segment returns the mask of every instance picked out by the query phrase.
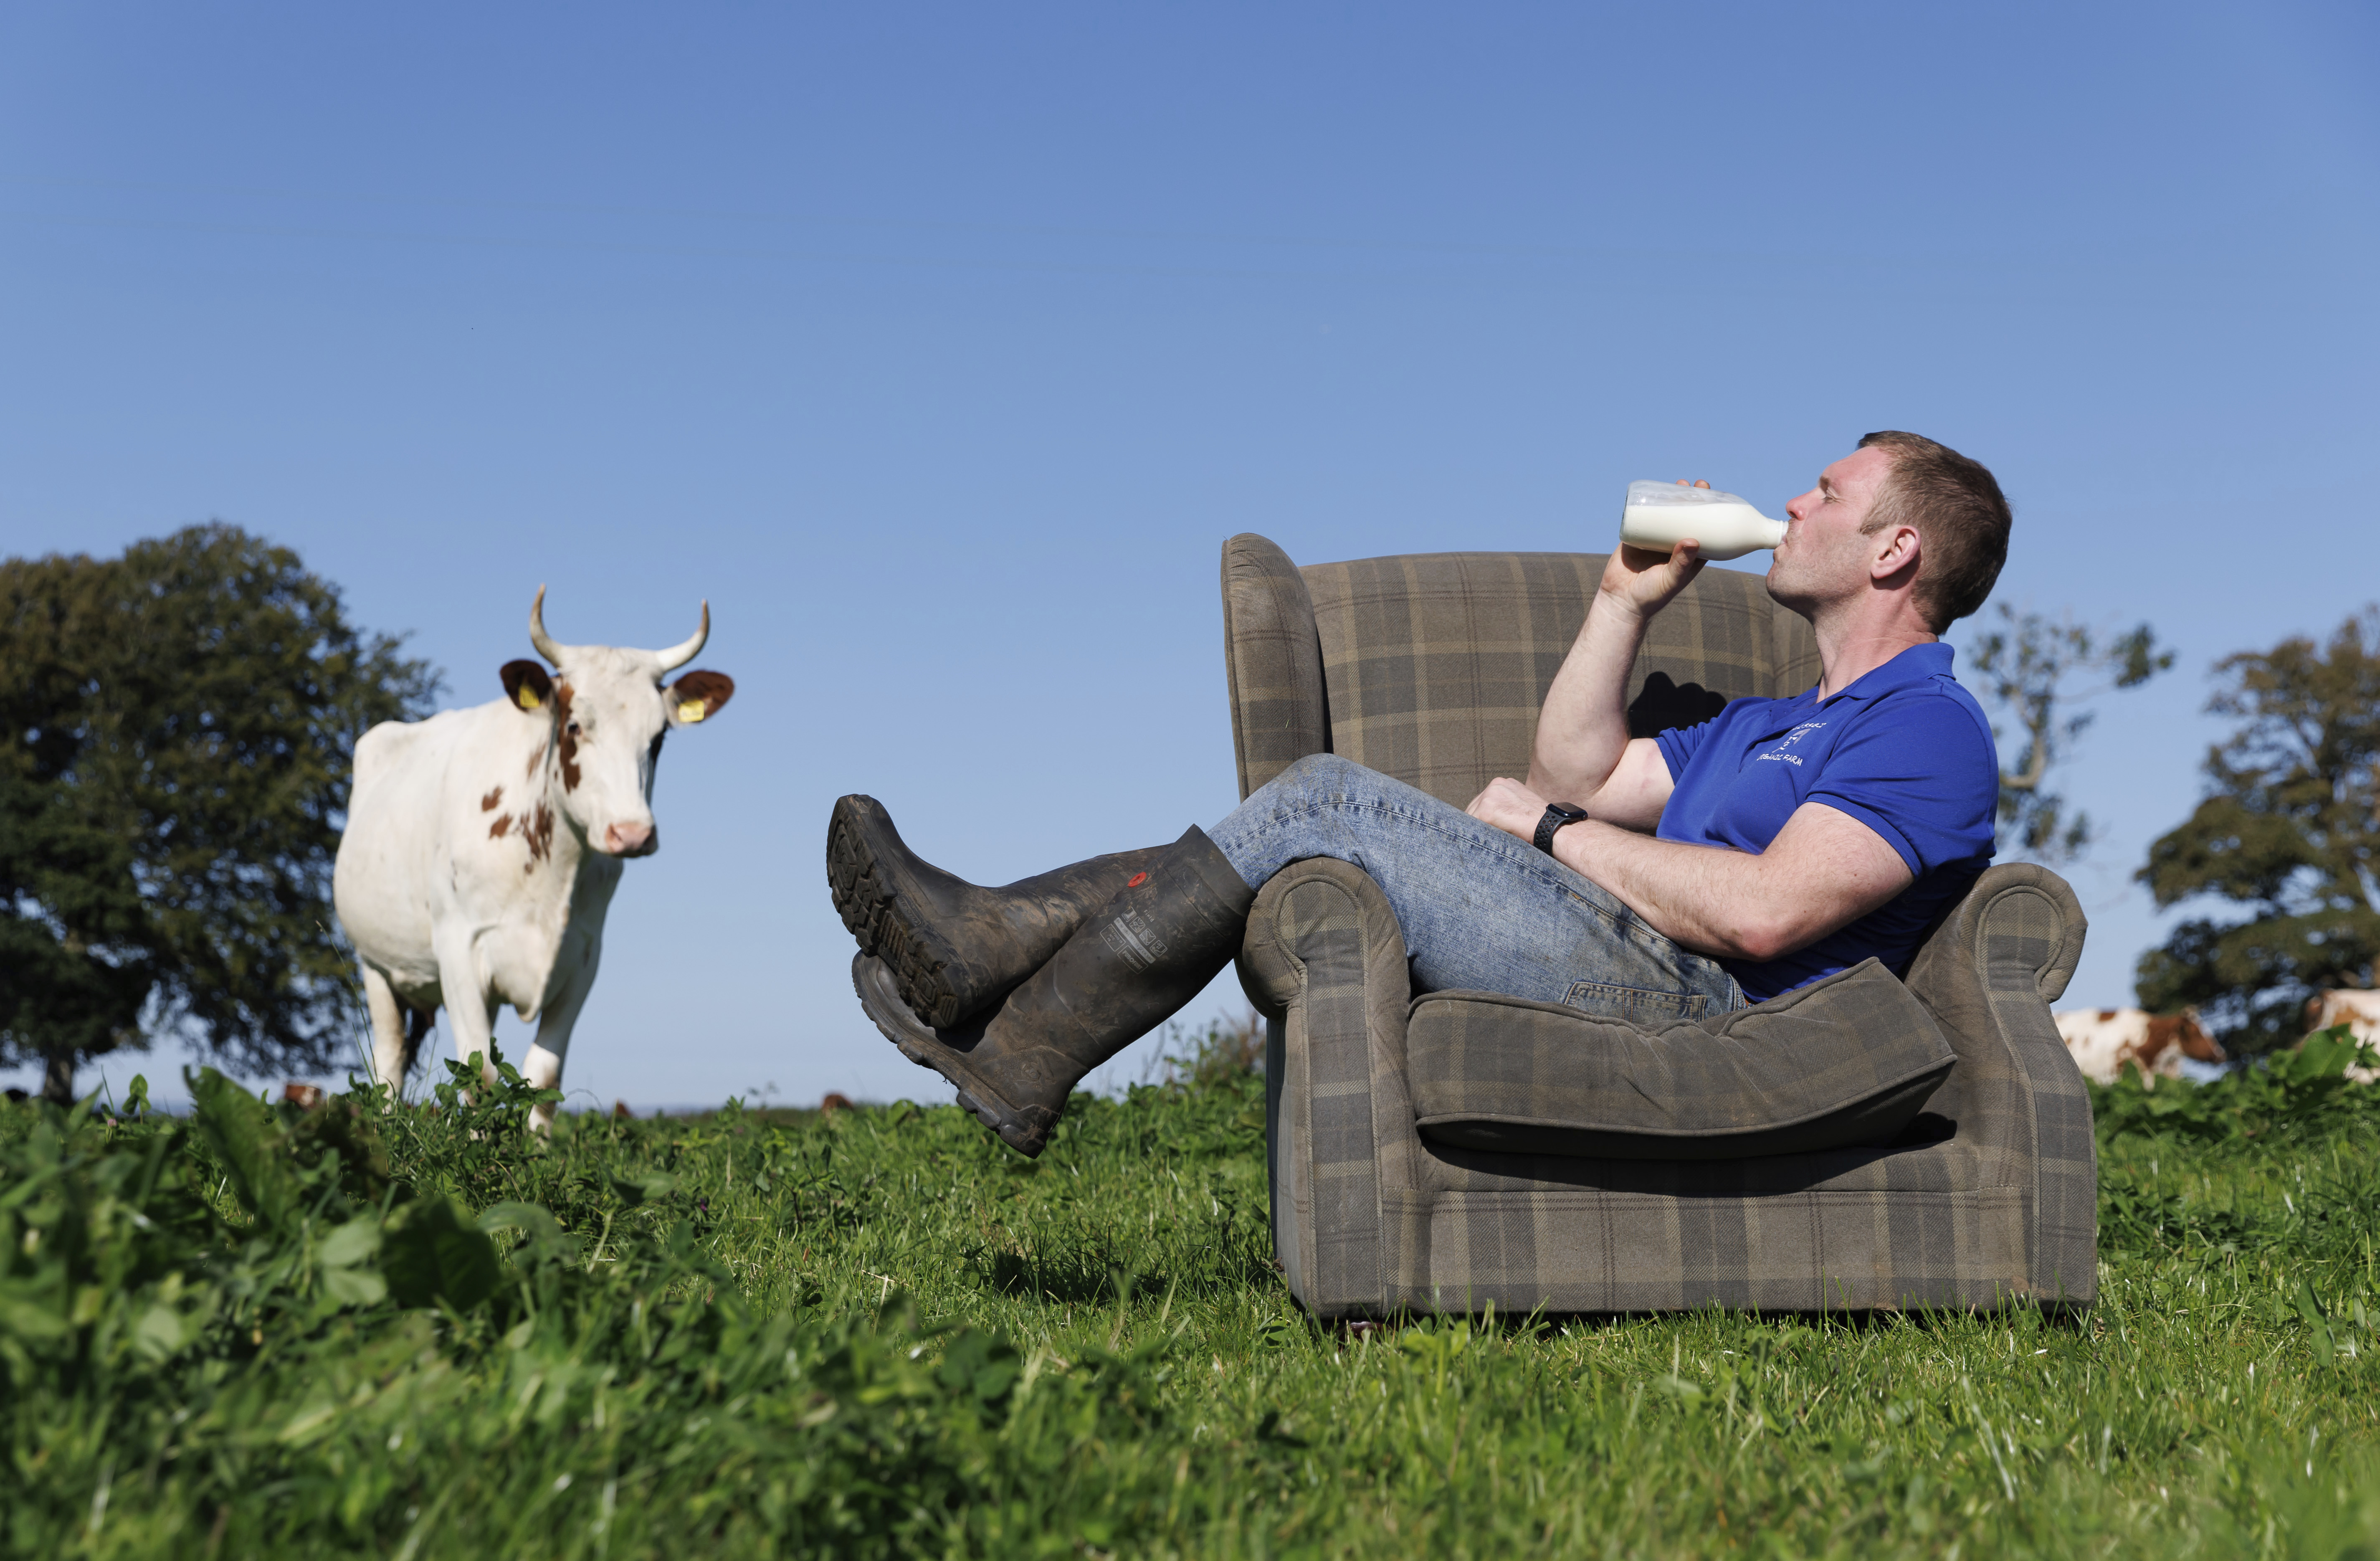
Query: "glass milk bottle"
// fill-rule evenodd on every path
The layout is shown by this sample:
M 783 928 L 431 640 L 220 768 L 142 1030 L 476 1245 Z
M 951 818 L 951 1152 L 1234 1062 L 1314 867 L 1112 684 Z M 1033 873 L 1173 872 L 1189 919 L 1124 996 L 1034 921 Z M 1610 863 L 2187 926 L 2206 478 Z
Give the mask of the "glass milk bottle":
M 1787 523 L 1765 517 L 1743 499 L 1728 492 L 1641 480 L 1629 485 L 1620 538 L 1627 545 L 1669 553 L 1677 542 L 1690 537 L 1699 541 L 1699 556 L 1711 562 L 1734 559 L 1756 549 L 1775 548 L 1786 536 Z

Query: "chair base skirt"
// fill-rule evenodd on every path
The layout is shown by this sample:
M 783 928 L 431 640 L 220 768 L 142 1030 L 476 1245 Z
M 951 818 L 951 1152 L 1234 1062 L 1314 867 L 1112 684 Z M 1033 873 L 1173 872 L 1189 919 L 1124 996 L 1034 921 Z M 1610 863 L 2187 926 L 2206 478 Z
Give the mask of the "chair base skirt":
M 1398 1201 L 1384 1226 L 1404 1237 L 1393 1274 L 1374 1297 L 1296 1295 L 1301 1304 L 1325 1319 L 1380 1319 L 1398 1314 L 1501 1312 L 1577 1314 L 1684 1311 L 1711 1307 L 1755 1312 L 1820 1313 L 1925 1311 L 2082 1310 L 2095 1291 L 2095 1275 L 2037 1282 L 2023 1271 L 2023 1205 L 2015 1189 L 1892 1194 L 1806 1190 L 1752 1201 L 1686 1199 L 1565 1188 L 1547 1191 L 1452 1192 Z
M 1633 1312 L 1691 1310 L 1717 1304 L 1729 1310 L 1803 1312 L 2032 1306 L 2095 1287 L 2091 1284 L 2040 1284 L 2024 1272 L 2024 1201 L 2016 1189 L 1918 1192 L 1805 1190 L 1748 1200 L 1677 1198 L 1587 1189 L 1441 1193 L 1430 1201 L 1427 1261 L 1393 1294 L 1394 1302 L 1412 1311 L 1475 1311 Z

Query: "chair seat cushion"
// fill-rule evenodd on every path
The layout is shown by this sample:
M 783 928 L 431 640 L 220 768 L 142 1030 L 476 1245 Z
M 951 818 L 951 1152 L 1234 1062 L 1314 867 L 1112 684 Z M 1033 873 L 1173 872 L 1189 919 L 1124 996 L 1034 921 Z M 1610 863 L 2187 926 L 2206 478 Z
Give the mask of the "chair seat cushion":
M 1408 1032 L 1408 1073 L 1419 1130 L 1434 1141 L 1465 1149 L 1613 1159 L 1718 1159 L 1803 1153 L 1888 1140 L 1906 1128 L 1954 1066 L 1956 1055 L 1922 1003 L 1874 958 L 1750 1008 L 1648 1030 L 1560 1006 L 1477 992 L 1439 992 L 1415 1001 Z

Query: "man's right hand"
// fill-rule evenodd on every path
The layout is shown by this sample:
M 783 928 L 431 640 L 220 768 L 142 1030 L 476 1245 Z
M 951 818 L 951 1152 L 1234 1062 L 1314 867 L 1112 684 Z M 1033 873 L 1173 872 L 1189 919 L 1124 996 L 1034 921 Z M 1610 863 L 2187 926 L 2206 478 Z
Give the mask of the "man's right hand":
M 1668 553 L 1621 543 L 1609 556 L 1598 590 L 1598 596 L 1641 618 L 1649 618 L 1674 599 L 1706 566 L 1695 540 L 1687 538 L 1675 544 Z M 1708 481 L 1697 481 L 1693 486 L 1709 489 Z
M 1585 624 L 1548 692 L 1535 735 L 1526 787 L 1540 797 L 1567 798 L 1599 820 L 1641 831 L 1657 827 L 1672 780 L 1654 741 L 1629 737 L 1626 706 L 1630 671 L 1650 617 L 1675 598 L 1706 566 L 1695 542 L 1684 540 L 1666 553 L 1621 544 L 1610 555 Z

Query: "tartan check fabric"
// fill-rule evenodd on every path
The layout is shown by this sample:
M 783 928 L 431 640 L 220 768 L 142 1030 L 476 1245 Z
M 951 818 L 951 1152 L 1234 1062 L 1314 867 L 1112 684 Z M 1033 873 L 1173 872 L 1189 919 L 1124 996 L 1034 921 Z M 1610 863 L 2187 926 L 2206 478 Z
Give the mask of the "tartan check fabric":
M 1402 1196 L 1420 1184 L 1422 1147 L 1406 1088 L 1403 1049 L 1409 996 L 1403 939 L 1383 893 L 1363 871 L 1331 859 L 1311 859 L 1276 874 L 1260 894 L 1243 950 L 1240 973 L 1250 997 L 1268 1017 L 1268 1141 L 1277 1250 L 1293 1293 L 1319 1315 L 1374 1315 L 1415 1247 L 1415 1219 L 1427 1224 L 1428 1206 Z
M 1463 807 L 1496 775 L 1524 775 L 1542 698 L 1583 624 L 1607 555 L 1447 554 L 1385 558 L 1311 567 L 1302 571 L 1311 597 L 1324 677 L 1332 751 Z M 1759 576 L 1707 567 L 1675 603 L 1654 619 L 1630 678 L 1633 736 L 1707 720 L 1733 697 L 1798 695 L 1817 678 L 1816 646 L 1805 621 L 1775 608 Z
M 1505 1152 L 1432 1142 L 1422 1135 L 1416 1094 L 1434 1088 L 1413 1030 L 1451 999 L 1413 1000 L 1401 932 L 1379 887 L 1352 865 L 1318 858 L 1284 869 L 1257 896 L 1241 960 L 1243 984 L 1269 1018 L 1267 1146 L 1277 1249 L 1293 1294 L 1318 1316 L 1356 1317 L 1444 1310 L 1606 1311 L 1686 1309 L 1712 1303 L 1766 1311 L 2088 1306 L 2095 1295 L 2095 1156 L 2086 1092 L 2048 1014 L 2078 960 L 2087 923 L 2069 887 L 2053 873 L 2026 864 L 1991 868 L 1921 949 L 1902 990 L 1925 1009 L 1876 1021 L 1921 1032 L 1925 1019 L 1958 1059 L 1912 1130 L 1892 1145 L 1742 1158 L 1665 1160 Z M 1495 774 L 1524 774 L 1538 701 L 1582 620 L 1603 559 L 1592 555 L 1440 555 L 1297 568 L 1269 541 L 1242 536 L 1224 549 L 1227 658 L 1243 796 L 1308 751 L 1337 751 L 1461 805 Z M 1806 624 L 1770 606 L 1757 577 L 1708 568 L 1656 626 L 1633 679 L 1632 730 L 1705 718 L 1715 697 L 1799 692 L 1818 675 Z
M 1752 1008 L 1648 1029 L 1561 1006 L 1490 994 L 1435 993 L 1414 1004 L 1407 1038 L 1409 1080 L 1422 1136 L 1435 1144 L 1500 1152 L 1650 1159 L 1711 1159 L 1803 1152 L 1890 1140 L 1909 1125 L 1957 1060 L 1924 1006 L 1880 962 L 1871 959 Z
M 1330 738 L 1312 603 L 1304 578 L 1283 552 L 1267 539 L 1245 533 L 1225 543 L 1222 557 L 1222 588 L 1226 629 L 1225 648 L 1240 794 L 1243 799 L 1305 754 L 1330 751 Z
M 2089 1301 L 2096 1287 L 2096 1161 L 2088 1094 L 2079 1070 L 2057 1032 L 2048 1006 L 2062 994 L 2082 953 L 2087 922 L 2072 891 L 2058 875 L 2033 864 L 2005 864 L 1987 871 L 1917 957 L 1907 982 L 1961 1055 L 1961 1063 L 1934 1105 L 1961 1123 L 1976 1122 L 1978 1142 L 1990 1143 L 2000 1159 L 1997 1173 L 2025 1189 L 2032 1208 L 2027 1270 L 2038 1293 Z

